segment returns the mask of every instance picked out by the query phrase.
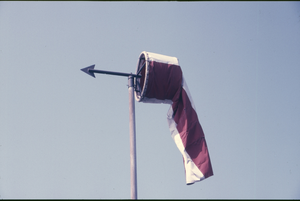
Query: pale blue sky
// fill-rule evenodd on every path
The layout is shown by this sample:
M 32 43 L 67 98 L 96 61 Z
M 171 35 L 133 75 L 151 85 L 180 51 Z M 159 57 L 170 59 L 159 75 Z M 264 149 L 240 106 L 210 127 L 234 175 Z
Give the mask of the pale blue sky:
M 189 186 L 186 185 L 182 157 L 170 135 L 166 118 L 169 105 L 136 103 L 137 159 L 138 198 L 193 198 L 197 199 L 220 198 L 300 198 L 300 2 L 82 2 L 6 2 L 0 1 L 0 194 L 1 198 L 130 198 L 129 123 L 127 78 L 107 75 L 96 75 L 96 80 L 79 70 L 95 63 L 96 69 L 126 72 L 135 72 L 138 56 L 143 51 L 147 51 L 177 57 L 197 109 L 197 113 L 205 134 L 215 176 Z

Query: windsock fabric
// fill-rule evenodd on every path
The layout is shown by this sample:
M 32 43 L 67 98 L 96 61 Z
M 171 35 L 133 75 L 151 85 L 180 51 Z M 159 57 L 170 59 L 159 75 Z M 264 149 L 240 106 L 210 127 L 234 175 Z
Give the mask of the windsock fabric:
M 140 55 L 137 66 L 136 74 L 142 75 L 142 77 L 136 79 L 136 83 L 137 89 L 135 93 L 136 100 L 140 102 L 151 103 L 161 103 L 172 104 L 167 114 L 167 118 L 171 135 L 183 157 L 186 177 L 186 184 L 192 184 L 198 181 L 200 181 L 213 175 L 213 172 L 207 146 L 204 134 L 201 126 L 199 122 L 194 103 L 190 94 L 186 83 L 183 77 L 181 69 L 177 58 L 143 51 Z

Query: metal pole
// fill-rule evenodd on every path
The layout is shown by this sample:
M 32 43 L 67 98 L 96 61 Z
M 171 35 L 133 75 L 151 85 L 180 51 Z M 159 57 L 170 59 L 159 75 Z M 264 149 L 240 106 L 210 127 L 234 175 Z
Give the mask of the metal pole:
M 129 119 L 130 139 L 130 162 L 131 182 L 131 199 L 137 199 L 137 180 L 136 161 L 136 141 L 135 112 L 134 92 L 134 78 L 131 74 L 128 78 L 128 82 L 129 100 Z

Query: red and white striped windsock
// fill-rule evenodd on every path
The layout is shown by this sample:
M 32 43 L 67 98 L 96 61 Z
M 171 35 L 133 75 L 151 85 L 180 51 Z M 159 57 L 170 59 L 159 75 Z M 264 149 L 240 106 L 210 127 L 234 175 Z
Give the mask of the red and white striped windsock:
M 200 181 L 213 175 L 213 172 L 207 146 L 204 134 L 201 126 L 199 122 L 194 103 L 190 94 L 186 83 L 183 77 L 181 69 L 177 58 L 143 51 L 140 55 L 138 61 L 136 73 L 142 75 L 142 77 L 136 79 L 137 90 L 135 94 L 136 101 L 150 103 L 161 103 L 172 104 L 167 114 L 167 118 L 171 135 L 183 157 L 186 177 L 186 184 L 192 184 L 198 181 Z

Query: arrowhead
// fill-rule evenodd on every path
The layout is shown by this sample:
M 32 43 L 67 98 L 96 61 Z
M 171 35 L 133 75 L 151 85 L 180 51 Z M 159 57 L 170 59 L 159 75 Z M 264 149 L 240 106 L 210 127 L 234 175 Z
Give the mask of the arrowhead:
M 94 73 L 89 71 L 90 69 L 94 69 L 95 65 L 91 65 L 91 66 L 81 69 L 82 71 L 95 78 L 95 77 Z

